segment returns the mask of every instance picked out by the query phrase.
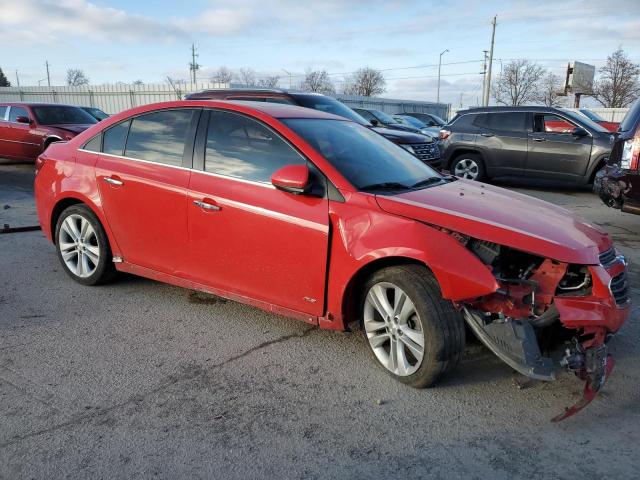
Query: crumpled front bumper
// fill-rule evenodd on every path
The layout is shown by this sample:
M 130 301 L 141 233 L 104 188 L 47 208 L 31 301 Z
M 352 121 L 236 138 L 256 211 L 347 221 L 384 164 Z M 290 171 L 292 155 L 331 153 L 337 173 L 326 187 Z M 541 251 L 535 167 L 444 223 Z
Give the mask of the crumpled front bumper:
M 595 177 L 593 189 L 599 196 L 605 205 L 631 213 L 640 214 L 638 187 L 640 187 L 640 176 L 636 174 L 632 174 L 628 171 L 622 169 L 617 165 L 608 165 L 597 173 Z

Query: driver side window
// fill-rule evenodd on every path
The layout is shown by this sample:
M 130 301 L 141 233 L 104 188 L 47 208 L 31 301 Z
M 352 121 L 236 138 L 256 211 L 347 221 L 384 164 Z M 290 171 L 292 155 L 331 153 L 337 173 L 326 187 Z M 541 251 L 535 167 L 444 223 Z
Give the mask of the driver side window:
M 534 114 L 534 132 L 541 133 L 554 133 L 558 134 L 565 133 L 571 133 L 575 127 L 574 125 L 563 118 L 553 114 Z

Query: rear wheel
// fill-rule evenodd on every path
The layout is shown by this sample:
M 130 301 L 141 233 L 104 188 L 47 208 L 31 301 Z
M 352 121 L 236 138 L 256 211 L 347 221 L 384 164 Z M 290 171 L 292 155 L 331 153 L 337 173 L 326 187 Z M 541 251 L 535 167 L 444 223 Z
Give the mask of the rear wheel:
M 105 232 L 96 215 L 85 205 L 72 205 L 64 210 L 58 219 L 56 226 L 56 247 L 59 259 L 65 271 L 71 278 L 84 285 L 95 285 L 107 282 L 113 277 L 115 270 L 113 265 L 111 252 Z
M 486 176 L 484 165 L 481 157 L 477 154 L 469 153 L 464 153 L 455 158 L 451 166 L 451 170 L 452 174 L 458 177 L 478 181 L 483 181 Z
M 364 331 L 371 352 L 377 363 L 389 374 L 400 382 L 419 388 L 431 386 L 443 375 L 456 366 L 464 350 L 465 336 L 463 320 L 450 301 L 443 299 L 437 281 L 426 268 L 416 265 L 405 265 L 385 268 L 377 272 L 366 282 L 362 302 L 362 316 Z

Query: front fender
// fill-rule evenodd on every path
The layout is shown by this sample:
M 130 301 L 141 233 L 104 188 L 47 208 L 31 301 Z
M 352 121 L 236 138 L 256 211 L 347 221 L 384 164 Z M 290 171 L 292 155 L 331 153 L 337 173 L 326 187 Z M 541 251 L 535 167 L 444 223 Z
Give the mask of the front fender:
M 373 196 L 359 195 L 352 197 L 348 205 L 332 202 L 330 213 L 332 228 L 331 249 L 327 293 L 327 319 L 333 318 L 337 325 L 329 328 L 344 328 L 343 322 L 355 285 L 360 279 L 360 274 L 376 262 L 392 259 L 417 261 L 430 269 L 437 280 L 444 298 L 455 301 L 486 295 L 498 290 L 498 283 L 489 269 L 476 257 L 453 237 L 423 223 L 384 212 L 379 209 Z

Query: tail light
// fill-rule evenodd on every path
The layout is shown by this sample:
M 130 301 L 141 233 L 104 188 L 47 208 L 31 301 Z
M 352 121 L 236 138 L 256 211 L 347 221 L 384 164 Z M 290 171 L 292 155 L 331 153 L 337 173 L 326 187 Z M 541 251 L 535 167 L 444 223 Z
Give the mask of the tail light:
M 441 140 L 445 140 L 451 135 L 451 131 L 445 129 L 441 129 L 439 133 L 439 137 Z
M 35 161 L 35 174 L 37 175 L 44 165 L 46 161 L 46 158 L 43 156 L 38 156 L 36 160 Z
M 620 168 L 635 171 L 639 170 L 640 158 L 640 128 L 638 128 L 635 133 L 634 137 L 624 142 Z

